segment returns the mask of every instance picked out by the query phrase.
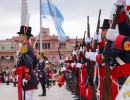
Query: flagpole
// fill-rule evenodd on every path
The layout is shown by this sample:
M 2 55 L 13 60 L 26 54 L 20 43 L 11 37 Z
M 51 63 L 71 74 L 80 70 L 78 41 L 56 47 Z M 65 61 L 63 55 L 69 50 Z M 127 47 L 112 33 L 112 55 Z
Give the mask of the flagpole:
M 42 32 L 42 21 L 41 10 L 42 12 L 41 7 L 41 0 L 40 1 L 40 50 L 41 52 L 43 48 L 42 45 L 42 37 L 43 39 L 42 35 L 43 37 Z

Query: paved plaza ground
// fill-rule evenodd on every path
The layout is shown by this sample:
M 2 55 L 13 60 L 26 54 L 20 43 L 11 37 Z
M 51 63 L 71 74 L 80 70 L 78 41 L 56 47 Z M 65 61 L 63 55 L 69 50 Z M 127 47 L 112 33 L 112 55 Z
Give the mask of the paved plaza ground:
M 66 86 L 64 86 L 60 88 L 56 85 L 54 86 L 49 90 L 47 88 L 47 96 L 43 97 L 39 97 L 38 95 L 42 93 L 41 86 L 39 85 L 37 90 L 34 91 L 33 100 L 75 100 L 73 99 L 73 95 L 71 95 L 71 93 L 66 90 L 65 87 Z M 0 82 L 0 100 L 18 100 L 17 95 L 17 87 L 13 87 L 13 84 L 12 83 L 9 85 L 8 86 L 4 83 L 1 84 Z

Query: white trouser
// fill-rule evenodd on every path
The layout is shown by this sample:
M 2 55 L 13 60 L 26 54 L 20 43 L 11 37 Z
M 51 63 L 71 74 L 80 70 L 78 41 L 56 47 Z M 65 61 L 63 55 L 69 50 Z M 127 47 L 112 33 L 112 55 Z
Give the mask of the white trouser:
M 33 100 L 33 90 L 27 90 L 29 91 L 25 91 L 25 100 Z M 22 92 L 22 100 L 24 100 L 24 92 Z

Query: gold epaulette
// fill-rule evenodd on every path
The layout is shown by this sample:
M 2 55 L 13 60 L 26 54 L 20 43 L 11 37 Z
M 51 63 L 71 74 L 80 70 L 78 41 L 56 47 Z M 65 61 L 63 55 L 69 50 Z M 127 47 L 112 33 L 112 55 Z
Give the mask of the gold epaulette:
M 29 72 L 29 68 L 25 68 L 25 72 L 28 73 Z
M 20 53 L 23 54 L 28 52 L 28 50 L 27 46 L 22 46 L 20 50 Z
M 128 41 L 127 40 L 124 44 L 124 48 L 127 52 L 128 51 L 130 50 L 130 42 Z

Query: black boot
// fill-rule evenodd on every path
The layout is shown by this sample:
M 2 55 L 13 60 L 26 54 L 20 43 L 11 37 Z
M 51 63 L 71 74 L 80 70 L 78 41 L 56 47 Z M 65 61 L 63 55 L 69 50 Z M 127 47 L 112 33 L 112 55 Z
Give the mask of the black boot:
M 16 87 L 16 82 L 14 82 L 14 87 Z
M 40 96 L 46 96 L 46 93 L 41 93 L 43 94 L 39 95 Z
M 46 96 L 46 93 L 43 93 L 43 96 Z
M 6 85 L 9 85 L 9 81 L 5 82 L 8 84 Z

